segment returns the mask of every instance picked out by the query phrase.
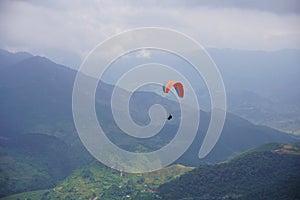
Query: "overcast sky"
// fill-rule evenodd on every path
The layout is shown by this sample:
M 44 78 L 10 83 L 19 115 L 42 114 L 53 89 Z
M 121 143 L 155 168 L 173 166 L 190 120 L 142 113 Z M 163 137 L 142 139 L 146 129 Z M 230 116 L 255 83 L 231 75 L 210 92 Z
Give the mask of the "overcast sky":
M 36 54 L 46 56 L 59 63 L 71 66 L 78 65 L 91 49 L 99 43 L 113 35 L 132 28 L 151 26 L 171 28 L 184 33 L 192 37 L 205 47 L 242 49 L 251 50 L 261 50 L 300 49 L 300 0 L 209 0 L 205 1 L 197 0 L 184 1 L 180 0 L 136 0 L 94 1 L 74 0 L 70 1 L 64 0 L 57 1 L 49 0 L 42 1 L 34 0 L 29 1 L 1 0 L 0 5 L 0 48 L 12 51 L 26 51 Z

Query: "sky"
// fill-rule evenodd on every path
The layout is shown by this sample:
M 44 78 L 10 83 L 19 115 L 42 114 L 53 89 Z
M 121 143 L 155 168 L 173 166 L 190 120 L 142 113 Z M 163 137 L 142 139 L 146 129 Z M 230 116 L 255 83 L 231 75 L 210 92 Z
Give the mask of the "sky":
M 300 49 L 300 0 L 294 0 L 191 0 L 187 1 L 177 0 L 116 0 L 112 1 L 94 0 L 74 0 L 70 1 L 64 0 L 46 0 L 42 1 L 34 0 L 0 0 L 0 48 L 14 52 L 21 51 L 26 51 L 36 55 L 46 56 L 58 63 L 77 68 L 86 55 L 98 44 L 114 35 L 134 28 L 154 26 L 175 29 L 195 39 L 206 48 L 225 48 L 249 50 L 258 50 L 271 51 L 285 49 Z

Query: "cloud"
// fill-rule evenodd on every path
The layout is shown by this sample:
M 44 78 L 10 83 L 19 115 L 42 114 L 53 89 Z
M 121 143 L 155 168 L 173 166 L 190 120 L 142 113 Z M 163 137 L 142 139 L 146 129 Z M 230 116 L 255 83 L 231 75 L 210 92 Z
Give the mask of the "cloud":
M 178 2 L 173 4 L 173 6 L 199 7 L 206 6 L 214 8 L 234 8 L 246 10 L 254 10 L 258 11 L 269 12 L 279 14 L 300 13 L 300 1 L 298 0 L 225 0 L 227 1 L 221 0 L 201 0 L 179 1 L 175 1 L 169 0 L 163 2 L 167 3 L 165 2 L 171 3 L 170 1 L 174 2 Z
M 151 58 L 151 51 L 146 49 L 143 49 L 136 52 L 136 57 L 139 58 Z
M 43 1 L 31 0 L 7 1 L 0 2 L 0 48 L 16 51 L 28 51 L 35 54 L 44 55 L 60 63 L 68 65 L 76 65 L 75 60 L 82 60 L 87 53 L 99 43 L 113 35 L 132 28 L 147 26 L 154 26 L 170 28 L 180 31 L 194 38 L 206 47 L 226 48 L 249 49 L 271 50 L 291 48 L 300 49 L 300 19 L 299 4 L 297 0 L 273 0 L 271 4 L 266 4 L 272 0 L 261 1 L 256 0 L 250 1 L 235 1 L 231 0 L 227 1 L 216 0 L 208 1 L 154 1 L 145 0 L 137 1 L 120 0 L 112 1 L 87 1 L 79 0 L 69 1 L 65 0 L 57 1 Z

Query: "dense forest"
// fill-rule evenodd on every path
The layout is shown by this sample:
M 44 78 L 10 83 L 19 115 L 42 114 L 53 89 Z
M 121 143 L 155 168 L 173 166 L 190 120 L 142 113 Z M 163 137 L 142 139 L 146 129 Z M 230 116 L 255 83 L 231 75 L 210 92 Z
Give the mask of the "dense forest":
M 226 162 L 214 165 L 203 165 L 168 183 L 161 185 L 158 190 L 161 195 L 166 199 L 243 199 L 247 200 L 256 199 L 299 199 L 300 197 L 300 169 L 300 144 L 290 145 L 282 145 L 273 143 L 245 153 Z

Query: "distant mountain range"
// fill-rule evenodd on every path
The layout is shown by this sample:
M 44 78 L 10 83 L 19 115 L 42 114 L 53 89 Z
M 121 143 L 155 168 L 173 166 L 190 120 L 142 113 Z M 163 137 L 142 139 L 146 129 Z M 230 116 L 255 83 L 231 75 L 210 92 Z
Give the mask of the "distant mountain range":
M 300 82 L 299 78 L 300 72 L 300 50 L 282 50 L 266 52 L 264 51 L 252 51 L 225 49 L 209 49 L 208 51 L 220 70 L 227 90 L 228 103 L 229 111 L 253 122 L 261 125 L 265 125 L 289 132 L 300 133 Z
M 52 187 L 71 173 L 75 169 L 88 163 L 91 159 L 80 141 L 75 128 L 72 116 L 72 92 L 73 84 L 77 71 L 55 63 L 44 57 L 34 56 L 27 53 L 10 53 L 1 49 L 0 54 L 0 147 L 1 166 L 0 177 L 1 196 L 24 191 L 42 189 Z M 188 150 L 175 162 L 190 166 L 197 166 L 203 163 L 214 163 L 222 161 L 239 153 L 258 146 L 268 142 L 277 142 L 288 143 L 297 141 L 290 135 L 267 127 L 255 125 L 235 115 L 228 113 L 225 125 L 220 139 L 211 153 L 204 159 L 200 160 L 197 155 L 208 125 L 211 113 L 201 111 L 201 117 L 200 128 L 196 138 Z M 149 151 L 160 148 L 170 141 L 177 129 L 179 120 L 176 116 L 180 114 L 177 103 L 151 92 L 140 91 L 135 94 L 131 106 L 133 117 L 138 123 L 145 124 L 149 119 L 145 111 L 154 103 L 160 103 L 164 105 L 175 114 L 174 120 L 167 124 L 161 133 L 149 140 L 138 139 L 126 136 L 117 126 L 113 119 L 109 103 L 113 85 L 101 82 L 96 95 L 96 106 L 99 122 L 103 126 L 111 140 L 122 148 L 132 151 Z M 26 174 L 29 176 L 22 176 L 18 174 Z M 53 168 L 55 162 L 57 168 Z
M 258 51 L 237 50 L 229 49 L 207 49 L 211 57 L 216 64 L 223 78 L 228 100 L 228 108 L 229 112 L 236 114 L 256 124 L 269 126 L 281 130 L 297 134 L 300 133 L 300 103 L 300 83 L 299 79 L 300 71 L 299 65 L 300 61 L 300 50 Z M 125 56 L 117 60 L 111 64 L 109 70 L 105 73 L 104 80 L 110 84 L 114 84 L 120 75 L 132 67 L 148 63 L 160 63 L 172 67 L 188 78 L 188 79 L 197 91 L 201 104 L 201 108 L 207 111 L 210 111 L 210 98 L 202 77 L 196 75 L 197 73 L 191 69 L 194 68 L 186 61 L 172 54 L 155 50 L 148 50 L 150 56 L 145 58 L 138 56 L 134 53 Z
M 46 58 L 37 56 L 25 57 L 21 54 L 16 54 L 6 53 L 3 60 L 15 59 L 20 61 L 9 66 L 2 67 L 0 75 L 0 86 L 1 133 L 1 137 L 9 137 L 13 134 L 30 133 L 40 133 L 52 135 L 64 140 L 69 144 L 78 143 L 78 137 L 73 122 L 71 105 L 73 84 L 76 74 L 75 70 L 56 64 Z M 260 145 L 267 142 L 291 142 L 295 140 L 287 134 L 276 131 L 266 127 L 256 126 L 232 114 L 228 114 L 226 123 L 221 137 L 215 149 L 207 159 L 211 162 L 223 160 L 234 154 Z M 121 139 L 124 135 L 115 124 L 110 108 L 110 99 L 113 86 L 102 82 L 99 86 L 96 95 L 96 105 L 99 121 L 103 124 L 104 128 L 109 127 L 109 134 L 113 140 L 115 137 L 115 142 L 126 141 L 132 149 L 132 141 L 147 146 L 144 140 L 137 140 L 133 138 Z M 148 117 L 146 112 L 151 104 L 160 103 L 164 105 L 173 113 L 178 113 L 178 105 L 174 102 L 150 92 L 137 92 L 136 96 L 133 100 L 132 115 L 141 120 L 141 123 L 147 123 Z M 148 148 L 158 148 L 170 140 L 176 131 L 178 123 L 176 119 L 166 126 L 164 133 L 160 134 L 148 143 Z M 199 148 L 209 122 L 210 114 L 203 112 L 198 136 L 188 152 L 195 151 Z M 198 159 L 193 158 L 194 165 L 199 163 Z M 127 144 L 121 144 L 124 148 Z

